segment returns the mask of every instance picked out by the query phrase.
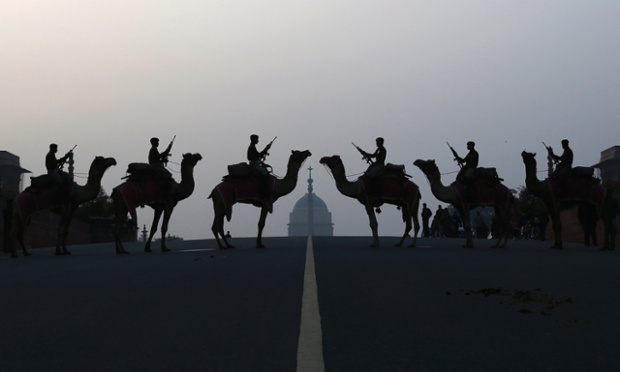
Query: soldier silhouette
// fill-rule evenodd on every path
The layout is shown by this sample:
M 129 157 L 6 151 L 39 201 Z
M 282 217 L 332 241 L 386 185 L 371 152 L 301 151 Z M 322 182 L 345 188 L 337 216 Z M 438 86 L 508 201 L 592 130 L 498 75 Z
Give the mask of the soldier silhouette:
M 159 139 L 155 137 L 150 138 L 151 147 L 148 154 L 148 162 L 155 172 L 156 177 L 161 181 L 161 186 L 163 187 L 166 194 L 171 196 L 173 192 L 173 180 L 172 175 L 166 168 L 167 161 L 173 144 L 173 140 L 164 151 L 160 153 L 158 149 L 159 143 Z
M 249 163 L 251 170 L 255 175 L 260 176 L 267 176 L 271 170 L 271 166 L 263 162 L 265 158 L 269 155 L 268 152 L 271 147 L 272 143 L 269 143 L 263 150 L 259 152 L 256 147 L 259 142 L 259 136 L 253 133 L 250 137 L 250 144 L 247 150 L 247 159 Z
M 264 162 L 272 145 L 273 141 L 270 142 L 260 153 L 255 146 L 259 143 L 259 136 L 253 133 L 250 137 L 250 144 L 247 150 L 247 159 L 249 163 L 251 173 L 258 178 L 259 184 L 259 194 L 263 197 L 268 198 L 270 195 L 270 191 L 268 185 L 268 176 L 271 171 L 272 167 Z
M 159 140 L 157 137 L 153 137 L 150 139 L 151 147 L 148 154 L 148 163 L 154 167 L 159 168 L 169 175 L 171 175 L 170 172 L 165 169 L 168 159 L 172 145 L 172 141 L 169 145 L 164 151 L 160 153 L 158 149 L 159 144 Z
M 560 156 L 555 155 L 551 146 L 547 147 L 549 155 L 556 164 L 555 169 L 552 175 L 565 182 L 568 178 L 570 174 L 572 168 L 573 158 L 573 152 L 569 146 L 569 142 L 567 139 L 563 139 L 561 143 L 562 144 L 563 152 Z
M 381 137 L 376 138 L 376 143 L 377 149 L 371 154 L 363 150 L 359 149 L 363 156 L 370 164 L 365 173 L 370 177 L 376 178 L 381 175 L 385 169 L 385 162 L 387 155 L 387 151 L 384 145 L 384 139 Z M 374 158 L 374 161 L 370 160 Z
M 59 159 L 56 158 L 56 154 L 58 150 L 57 144 L 53 143 L 49 145 L 49 151 L 45 158 L 45 164 L 48 174 L 51 178 L 53 184 L 59 187 L 63 185 L 68 178 L 68 174 L 62 171 L 62 167 L 71 155 L 72 151 L 67 152 L 64 156 Z
M 475 176 L 475 171 L 478 166 L 479 160 L 479 155 L 475 148 L 475 143 L 472 141 L 467 141 L 467 148 L 469 151 L 466 156 L 462 158 L 455 153 L 455 159 L 461 167 L 461 168 L 457 175 L 457 179 L 463 181 L 468 187 L 472 182 Z

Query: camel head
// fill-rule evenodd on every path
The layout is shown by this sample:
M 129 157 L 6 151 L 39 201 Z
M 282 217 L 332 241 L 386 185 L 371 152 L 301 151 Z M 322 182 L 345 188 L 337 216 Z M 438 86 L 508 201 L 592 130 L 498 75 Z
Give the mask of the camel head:
M 320 159 L 320 164 L 326 165 L 331 169 L 332 169 L 337 166 L 342 167 L 343 163 L 339 155 L 334 155 L 332 156 L 326 156 Z
M 310 151 L 308 150 L 300 151 L 296 150 L 292 150 L 291 153 L 290 161 L 299 164 L 303 164 L 307 158 L 311 156 L 312 155 Z
M 523 161 L 525 165 L 536 165 L 536 158 L 535 160 L 536 153 L 531 153 L 524 151 L 521 154 Z
M 89 172 L 89 177 L 98 173 L 101 177 L 105 171 L 111 166 L 117 165 L 116 159 L 110 157 L 106 158 L 101 156 L 96 156 L 91 165 Z
M 426 175 L 428 175 L 434 172 L 438 173 L 439 171 L 434 159 L 428 160 L 416 159 L 413 164 L 419 168 L 420 168 L 422 172 Z
M 189 153 L 184 153 L 183 156 L 182 165 L 183 165 L 195 166 L 199 160 L 200 161 L 203 157 L 198 153 L 193 154 Z

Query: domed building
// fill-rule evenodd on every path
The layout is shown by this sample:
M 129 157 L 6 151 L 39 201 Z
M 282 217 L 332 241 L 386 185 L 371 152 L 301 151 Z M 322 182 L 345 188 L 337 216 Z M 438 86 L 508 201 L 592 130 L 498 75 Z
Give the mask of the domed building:
M 331 215 L 324 201 L 313 192 L 313 182 L 311 172 L 313 168 L 309 166 L 308 192 L 297 201 L 289 217 L 288 232 L 288 236 L 333 236 L 333 225 Z

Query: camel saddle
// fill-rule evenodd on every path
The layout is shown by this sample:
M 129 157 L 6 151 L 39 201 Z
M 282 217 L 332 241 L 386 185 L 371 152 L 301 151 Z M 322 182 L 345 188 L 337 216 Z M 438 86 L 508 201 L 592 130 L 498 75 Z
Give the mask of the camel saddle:
M 380 174 L 380 177 L 397 177 L 406 178 L 404 177 L 410 178 L 411 176 L 405 173 L 405 165 L 401 164 L 386 163 L 384 170 L 382 174 Z
M 147 163 L 135 162 L 137 163 L 130 163 L 126 171 L 127 175 L 122 179 L 126 179 L 129 181 L 141 181 L 149 178 L 156 179 L 166 179 L 171 178 L 171 174 L 163 168 L 151 165 Z
M 498 175 L 497 171 L 495 167 L 480 167 L 476 168 L 474 173 L 474 177 L 476 181 L 490 181 L 500 183 L 498 182 L 504 181 Z
M 222 178 L 225 180 L 232 178 L 243 178 L 247 177 L 256 178 L 263 178 L 269 176 L 269 172 L 266 168 L 256 169 L 257 167 L 247 163 L 239 163 L 235 164 L 229 165 L 227 167 L 228 171 L 227 175 Z
M 592 167 L 578 166 L 572 168 L 570 173 L 570 177 L 581 178 L 594 178 L 594 168 Z
M 233 178 L 250 176 L 251 172 L 249 164 L 244 162 L 245 163 L 240 163 L 229 165 L 227 166 L 228 172 L 228 177 L 235 177 Z
M 68 174 L 64 172 L 59 172 L 63 182 L 60 186 L 54 184 L 51 176 L 48 174 L 46 174 L 34 177 L 31 177 L 31 185 L 24 190 L 31 193 L 37 193 L 47 188 L 56 188 L 62 191 L 64 195 L 70 195 L 73 189 L 73 185 Z

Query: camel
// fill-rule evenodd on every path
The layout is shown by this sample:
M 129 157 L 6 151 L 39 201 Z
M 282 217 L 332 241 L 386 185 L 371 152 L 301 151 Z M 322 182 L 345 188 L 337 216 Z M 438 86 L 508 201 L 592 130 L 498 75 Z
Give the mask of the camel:
M 78 185 L 72 181 L 70 187 L 71 191 L 68 196 L 63 196 L 55 186 L 46 186 L 39 188 L 30 187 L 18 194 L 12 207 L 13 211 L 11 221 L 11 238 L 9 242 L 11 257 L 17 257 L 12 241 L 16 238 L 22 249 L 24 256 L 30 256 L 24 245 L 24 233 L 30 218 L 34 213 L 49 209 L 53 209 L 59 211 L 61 215 L 61 221 L 59 227 L 55 255 L 66 255 L 70 254 L 67 247 L 68 230 L 75 211 L 80 205 L 96 198 L 101 188 L 101 180 L 106 170 L 111 166 L 116 164 L 116 159 L 97 156 L 91 164 L 86 185 Z
M 395 205 L 401 209 L 403 222 L 405 223 L 405 230 L 403 235 L 396 246 L 401 246 L 405 239 L 408 235 L 412 228 L 412 220 L 413 218 L 414 233 L 410 247 L 415 247 L 418 233 L 420 229 L 418 214 L 419 203 L 421 196 L 418 186 L 414 183 L 401 176 L 388 177 L 382 176 L 379 179 L 381 191 L 379 192 L 368 190 L 368 184 L 365 182 L 366 176 L 362 176 L 353 182 L 347 180 L 344 165 L 339 155 L 322 157 L 320 163 L 326 165 L 330 170 L 335 180 L 338 191 L 344 195 L 356 199 L 364 206 L 369 219 L 372 236 L 371 247 L 379 247 L 378 228 L 378 224 L 375 212 L 375 208 L 379 207 L 385 203 Z
M 226 249 L 235 248 L 228 241 L 224 233 L 224 217 L 230 222 L 232 214 L 232 206 L 236 203 L 251 204 L 261 209 L 258 225 L 258 232 L 256 243 L 256 248 L 264 248 L 262 241 L 262 235 L 266 220 L 267 214 L 272 212 L 272 204 L 281 197 L 291 193 L 296 186 L 299 170 L 305 161 L 312 153 L 307 150 L 301 151 L 293 150 L 288 162 L 286 175 L 281 179 L 268 175 L 267 183 L 269 187 L 268 195 L 260 195 L 260 187 L 256 178 L 251 176 L 239 177 L 224 177 L 223 181 L 213 188 L 209 196 L 213 200 L 214 220 L 211 228 L 220 249 Z M 221 236 L 223 244 L 220 240 Z
M 475 185 L 475 189 L 470 193 L 464 191 L 464 186 L 462 182 L 458 180 L 448 186 L 444 186 L 441 181 L 441 175 L 437 166 L 434 160 L 425 160 L 417 159 L 413 164 L 419 168 L 426 176 L 429 182 L 433 195 L 440 201 L 451 204 L 455 207 L 463 225 L 466 237 L 466 242 L 464 247 L 471 248 L 474 246 L 471 232 L 471 222 L 469 216 L 469 211 L 478 206 L 493 206 L 494 208 L 500 229 L 497 242 L 492 247 L 506 247 L 512 209 L 515 204 L 515 199 L 511 191 L 501 183 L 499 178 L 488 180 L 479 180 Z
M 561 208 L 572 203 L 587 202 L 594 204 L 596 206 L 598 215 L 602 218 L 605 241 L 602 249 L 608 249 L 610 242 L 611 230 L 611 221 L 608 217 L 608 207 L 611 200 L 611 195 L 608 189 L 601 185 L 598 181 L 589 175 L 584 177 L 572 177 L 568 179 L 568 182 L 563 193 L 558 192 L 558 188 L 557 181 L 552 177 L 541 181 L 537 177 L 537 164 L 535 158 L 536 154 L 523 151 L 522 156 L 525 167 L 526 178 L 525 181 L 527 189 L 535 196 L 541 199 L 544 203 L 551 219 L 555 237 L 552 248 L 559 249 L 563 249 L 562 232 L 562 227 L 560 215 Z
M 151 241 L 157 229 L 162 213 L 164 218 L 161 227 L 161 252 L 171 251 L 166 247 L 166 235 L 170 218 L 174 208 L 178 202 L 187 198 L 194 192 L 195 184 L 193 173 L 195 165 L 203 158 L 199 153 L 191 154 L 186 152 L 181 163 L 181 182 L 179 183 L 173 180 L 172 191 L 170 195 L 158 180 L 148 175 L 140 179 L 130 179 L 115 187 L 111 195 L 115 210 L 114 225 L 114 235 L 117 255 L 130 253 L 123 247 L 121 235 L 123 221 L 129 212 L 133 226 L 137 226 L 136 207 L 147 205 L 155 211 L 149 235 L 144 248 L 144 252 L 151 252 Z

